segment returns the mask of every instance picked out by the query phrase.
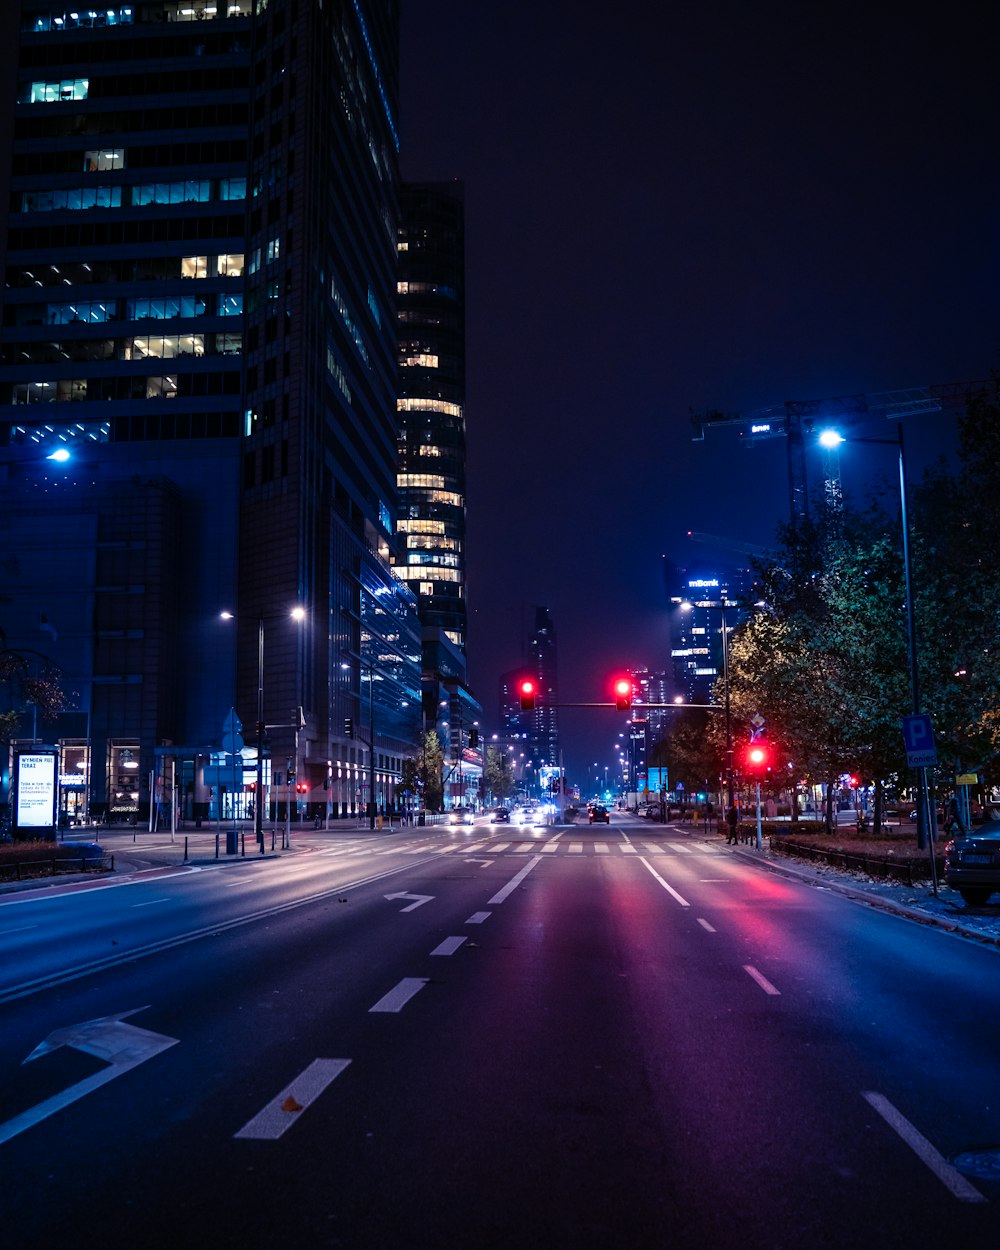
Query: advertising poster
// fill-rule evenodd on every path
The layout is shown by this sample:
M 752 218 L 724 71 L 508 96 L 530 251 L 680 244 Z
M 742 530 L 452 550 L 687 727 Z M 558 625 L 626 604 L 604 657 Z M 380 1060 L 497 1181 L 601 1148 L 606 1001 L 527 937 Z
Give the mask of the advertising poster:
M 54 828 L 57 796 L 56 756 L 54 752 L 39 753 L 22 753 L 17 756 L 17 779 L 15 825 L 22 829 Z

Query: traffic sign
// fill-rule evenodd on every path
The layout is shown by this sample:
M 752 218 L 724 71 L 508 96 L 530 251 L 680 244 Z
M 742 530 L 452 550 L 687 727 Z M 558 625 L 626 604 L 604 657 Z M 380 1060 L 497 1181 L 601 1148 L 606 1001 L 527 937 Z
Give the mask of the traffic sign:
M 904 717 L 902 721 L 903 736 L 908 766 L 914 769 L 937 766 L 937 756 L 930 716 L 923 714 Z

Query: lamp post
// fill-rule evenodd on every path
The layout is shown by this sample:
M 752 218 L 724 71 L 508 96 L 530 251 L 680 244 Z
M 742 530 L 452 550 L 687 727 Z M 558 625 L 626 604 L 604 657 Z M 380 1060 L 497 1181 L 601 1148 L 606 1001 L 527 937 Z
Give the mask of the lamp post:
M 916 634 L 916 625 L 912 571 L 910 553 L 903 426 L 901 422 L 897 424 L 897 438 L 888 439 L 854 436 L 846 437 L 832 429 L 823 431 L 818 438 L 822 446 L 831 448 L 845 442 L 852 442 L 894 446 L 898 446 L 899 482 L 905 593 L 906 597 L 908 659 L 912 715 L 920 715 L 920 689 Z M 918 843 L 922 850 L 926 843 L 929 807 L 927 799 L 926 769 L 920 767 L 917 771 L 918 787 Z
M 263 765 L 265 732 L 264 707 L 264 666 L 265 616 L 262 608 L 258 615 L 257 646 L 257 694 L 255 740 L 257 756 L 255 774 L 254 833 L 262 855 L 264 850 L 263 824 L 264 772 Z M 305 619 L 306 612 L 303 607 L 297 606 L 289 611 L 289 618 L 299 622 Z M 233 620 L 233 613 L 224 610 L 220 615 L 225 620 Z M 297 760 L 298 724 L 296 720 L 295 728 L 296 732 L 295 768 L 297 772 Z M 233 797 L 235 814 L 235 793 Z

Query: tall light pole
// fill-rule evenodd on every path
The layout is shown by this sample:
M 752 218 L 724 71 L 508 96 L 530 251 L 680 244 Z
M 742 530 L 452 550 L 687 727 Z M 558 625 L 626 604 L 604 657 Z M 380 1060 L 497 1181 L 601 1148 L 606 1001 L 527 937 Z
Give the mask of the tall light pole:
M 910 553 L 903 426 L 901 422 L 897 424 L 897 439 L 887 439 L 853 436 L 846 438 L 833 429 L 823 431 L 818 438 L 822 446 L 831 448 L 845 442 L 853 442 L 894 446 L 898 446 L 898 457 L 904 579 L 906 599 L 909 680 L 911 697 L 911 712 L 915 716 L 920 714 L 920 691 L 913 582 Z M 920 767 L 917 771 L 918 785 L 918 839 L 922 849 L 926 842 L 928 806 L 926 799 L 926 770 Z
M 264 658 L 265 616 L 262 608 L 258 615 L 257 648 L 257 697 L 255 739 L 257 753 L 255 775 L 254 830 L 255 836 L 262 853 L 264 847 L 262 808 L 264 792 L 263 783 L 263 772 L 264 742 L 266 729 L 264 719 Z M 289 612 L 290 619 L 300 622 L 305 619 L 306 611 L 303 607 L 297 606 Z M 233 620 L 233 613 L 224 610 L 220 615 L 225 620 Z M 296 753 L 295 766 L 297 771 L 297 742 L 298 726 L 296 722 Z M 235 792 L 233 797 L 234 817 L 236 799 Z M 292 714 L 297 717 L 298 709 Z

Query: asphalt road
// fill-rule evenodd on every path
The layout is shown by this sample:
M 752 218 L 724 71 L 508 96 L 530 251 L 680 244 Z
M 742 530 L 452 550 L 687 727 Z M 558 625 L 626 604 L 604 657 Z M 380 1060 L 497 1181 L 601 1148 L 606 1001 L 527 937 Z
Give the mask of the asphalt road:
M 352 1247 L 363 1248 L 594 1247 L 763 1248 L 995 1246 L 999 1189 L 988 1148 L 1000 1145 L 1000 1075 L 996 1062 L 999 952 L 768 873 L 697 835 L 618 816 L 610 828 L 413 830 L 382 837 L 349 831 L 315 839 L 306 853 L 145 874 L 127 883 L 39 890 L 0 898 L 0 1149 L 5 1167 L 5 1243 L 15 1247 Z

